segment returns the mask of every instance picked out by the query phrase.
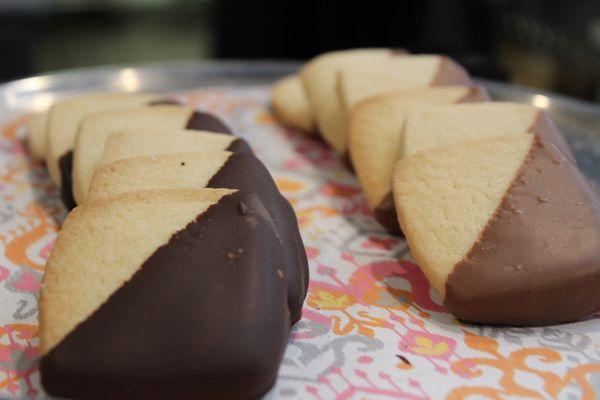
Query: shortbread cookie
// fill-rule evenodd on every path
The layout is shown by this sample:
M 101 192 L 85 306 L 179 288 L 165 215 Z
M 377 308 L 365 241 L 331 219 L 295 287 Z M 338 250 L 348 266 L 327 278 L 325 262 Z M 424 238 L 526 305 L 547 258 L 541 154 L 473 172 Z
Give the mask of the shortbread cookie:
M 436 86 L 461 85 L 472 85 L 471 79 L 463 67 L 448 57 L 437 55 L 408 55 L 404 57 L 390 58 L 381 62 L 348 65 L 341 69 L 338 76 L 339 90 L 342 103 L 346 111 L 350 112 L 355 105 L 366 98 L 395 90 L 406 90 Z
M 325 53 L 309 61 L 301 71 L 300 76 L 320 133 L 327 142 L 337 151 L 341 153 L 345 153 L 345 137 L 347 129 L 347 122 L 345 118 L 345 111 L 340 100 L 338 89 L 337 75 L 342 67 L 349 65 L 379 63 L 399 55 L 403 55 L 405 52 L 388 49 L 357 49 Z
M 28 116 L 26 124 L 27 128 L 27 143 L 29 151 L 32 157 L 37 160 L 44 160 L 46 151 L 46 132 L 47 112 L 37 112 Z
M 87 203 L 72 211 L 64 224 L 48 262 L 40 300 L 41 376 L 42 385 L 48 394 L 63 398 L 109 399 L 258 398 L 274 384 L 289 332 L 290 324 L 282 247 L 265 207 L 253 193 L 205 189 L 188 190 L 136 192 Z
M 47 141 L 46 162 L 51 178 L 57 186 L 61 187 L 61 173 L 59 164 L 63 162 L 63 158 L 71 151 L 79 125 L 86 115 L 96 112 L 108 110 L 116 110 L 150 103 L 161 99 L 155 95 L 147 94 L 103 93 L 80 96 L 65 100 L 54 104 L 49 111 L 47 125 Z
M 371 62 L 355 63 L 349 63 L 339 68 L 336 78 L 336 85 L 341 111 L 337 116 L 342 121 L 343 129 L 339 129 L 328 136 L 324 136 L 340 154 L 345 155 L 347 151 L 348 119 L 353 107 L 362 100 L 375 95 L 397 90 L 406 90 L 445 85 L 471 85 L 470 79 L 467 73 L 455 62 L 445 57 L 428 55 L 389 57 Z
M 271 94 L 272 102 L 272 106 L 277 117 L 283 124 L 299 130 L 306 133 L 314 133 L 316 128 L 314 117 L 300 78 L 296 75 L 290 75 L 281 79 L 274 84 Z
M 105 164 L 124 159 L 137 156 L 200 151 L 216 151 L 221 150 L 233 152 L 252 152 L 248 144 L 244 139 L 229 135 L 217 134 L 204 131 L 181 130 L 137 129 L 111 134 L 106 142 L 99 165 Z
M 148 128 L 153 129 L 189 129 L 200 130 L 231 134 L 231 130 L 218 118 L 211 114 L 196 111 L 192 108 L 172 105 L 159 105 L 161 106 L 131 108 L 122 110 L 97 113 L 84 118 L 78 131 L 74 149 L 72 172 L 73 184 L 72 190 L 76 204 L 81 204 L 85 199 L 93 173 L 103 153 L 106 140 L 112 133 L 130 129 Z
M 448 86 L 413 90 L 403 90 L 375 96 L 360 102 L 353 110 L 350 117 L 349 132 L 349 149 L 353 164 L 370 208 L 374 210 L 376 219 L 392 233 L 400 233 L 392 195 L 392 177 L 395 163 L 398 159 L 404 122 L 407 112 L 412 109 L 437 104 L 448 104 L 452 103 L 486 101 L 489 97 L 483 88 L 462 86 Z
M 107 164 L 98 168 L 93 179 L 89 195 L 90 201 L 96 199 L 133 191 L 155 189 L 214 188 L 227 188 L 254 192 L 264 204 L 269 205 L 268 209 L 285 250 L 285 267 L 288 284 L 289 307 L 294 321 L 300 320 L 302 307 L 308 285 L 308 266 L 305 252 L 294 211 L 287 200 L 282 197 L 268 171 L 259 159 L 251 153 L 235 153 L 220 151 L 165 154 L 129 158 Z
M 400 159 L 407 156 L 426 149 L 455 143 L 459 141 L 470 140 L 486 137 L 516 133 L 528 132 L 535 133 L 543 139 L 553 143 L 570 159 L 574 162 L 575 159 L 572 152 L 563 136 L 544 111 L 536 107 L 524 104 L 507 102 L 488 102 L 490 103 L 446 105 L 412 110 L 407 116 L 400 151 Z
M 394 178 L 394 195 L 400 223 L 413 256 L 433 286 L 442 296 L 444 303 L 457 318 L 477 323 L 515 325 L 540 325 L 571 321 L 598 310 L 600 306 L 600 199 L 578 168 L 554 145 L 532 134 L 514 134 L 437 148 L 415 154 L 398 162 Z

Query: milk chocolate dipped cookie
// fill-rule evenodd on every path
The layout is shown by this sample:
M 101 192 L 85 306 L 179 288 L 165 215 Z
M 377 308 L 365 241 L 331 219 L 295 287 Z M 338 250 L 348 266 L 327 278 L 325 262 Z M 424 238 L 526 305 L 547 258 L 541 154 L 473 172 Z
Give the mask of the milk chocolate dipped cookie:
M 89 196 L 90 200 L 111 196 L 127 192 L 154 189 L 213 188 L 224 188 L 253 191 L 267 208 L 268 212 L 272 218 L 284 248 L 285 267 L 288 284 L 289 307 L 294 322 L 300 319 L 302 307 L 308 286 L 308 266 L 305 252 L 294 211 L 288 201 L 282 197 L 268 171 L 259 159 L 251 153 L 234 153 L 221 151 L 161 154 L 128 158 L 98 167 L 91 185 Z
M 37 112 L 29 115 L 26 122 L 27 130 L 27 144 L 29 152 L 34 159 L 39 160 L 44 160 L 47 146 L 46 141 L 46 134 L 47 112 Z
M 337 75 L 342 67 L 349 65 L 380 62 L 404 54 L 404 52 L 388 49 L 355 49 L 324 53 L 308 62 L 305 67 L 301 70 L 300 75 L 320 133 L 323 137 L 334 149 L 343 154 L 346 150 L 345 139 L 347 132 L 347 124 L 345 111 L 341 102 L 338 89 Z
M 106 93 L 79 96 L 56 103 L 49 109 L 47 125 L 47 141 L 46 162 L 51 178 L 57 186 L 61 186 L 62 177 L 66 174 L 61 173 L 60 164 L 64 163 L 64 159 L 70 157 L 69 153 L 73 147 L 78 127 L 85 116 L 92 113 L 108 110 L 115 110 L 147 104 L 161 100 L 157 95 L 147 94 Z
M 272 386 L 288 338 L 290 323 L 282 246 L 265 207 L 253 193 L 205 189 L 135 192 L 84 204 L 70 213 L 61 231 L 47 265 L 40 301 L 41 381 L 46 392 L 53 396 L 78 399 L 159 399 L 216 398 L 241 399 L 258 398 Z
M 139 107 L 120 110 L 114 110 L 90 115 L 84 118 L 78 131 L 74 149 L 72 173 L 73 181 L 72 190 L 76 204 L 84 203 L 94 170 L 104 150 L 104 145 L 109 135 L 115 132 L 131 129 L 149 128 L 154 129 L 186 129 L 210 131 L 220 133 L 231 134 L 231 130 L 217 117 L 211 114 L 197 111 L 191 108 L 174 105 L 157 105 L 152 107 Z
M 361 102 L 351 111 L 349 129 L 349 149 L 353 165 L 370 208 L 375 212 L 375 218 L 391 233 L 400 233 L 392 195 L 392 177 L 395 164 L 399 157 L 403 128 L 406 115 L 411 109 L 438 104 L 485 101 L 490 99 L 483 88 L 462 86 L 447 86 L 423 89 L 397 91 L 375 96 Z
M 433 286 L 441 295 L 447 308 L 459 319 L 480 323 L 524 326 L 550 324 L 571 321 L 596 311 L 600 304 L 600 200 L 590 183 L 556 146 L 532 134 L 514 134 L 433 149 L 415 154 L 398 162 L 394 178 L 394 195 L 400 223 L 413 256 Z
M 409 55 L 402 57 L 396 57 L 373 63 L 355 63 L 341 68 L 338 76 L 339 92 L 341 100 L 346 112 L 350 112 L 355 105 L 366 98 L 395 90 L 404 90 L 436 86 L 461 85 L 472 85 L 471 79 L 463 67 L 448 57 L 437 55 Z
M 461 141 L 493 136 L 527 132 L 535 133 L 545 140 L 553 143 L 570 159 L 574 162 L 575 158 L 565 139 L 558 129 L 543 110 L 533 106 L 524 104 L 507 102 L 490 102 L 486 103 L 446 105 L 411 110 L 407 116 L 400 149 L 400 159 L 407 156 L 426 149 L 455 143 Z
M 313 134 L 316 129 L 314 117 L 303 86 L 300 78 L 296 75 L 290 75 L 281 79 L 274 84 L 271 94 L 272 104 L 273 109 L 277 117 L 283 124 L 308 134 Z

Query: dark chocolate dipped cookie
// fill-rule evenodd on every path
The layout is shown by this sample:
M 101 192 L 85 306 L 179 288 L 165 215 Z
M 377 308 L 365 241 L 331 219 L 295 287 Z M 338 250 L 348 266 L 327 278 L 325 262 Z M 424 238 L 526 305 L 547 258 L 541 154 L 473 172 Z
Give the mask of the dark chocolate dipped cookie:
M 555 144 L 532 134 L 514 134 L 425 151 L 401 160 L 397 165 L 394 178 L 394 195 L 400 223 L 413 255 L 433 286 L 442 296 L 447 307 L 457 318 L 472 322 L 521 326 L 551 324 L 572 321 L 600 309 L 600 198 L 588 180 Z
M 195 111 L 193 108 L 174 105 L 167 105 L 157 102 L 151 107 L 140 107 L 109 111 L 90 115 L 83 119 L 79 128 L 73 151 L 73 164 L 72 171 L 65 171 L 73 177 L 73 185 L 72 190 L 76 204 L 81 204 L 85 201 L 93 173 L 101 158 L 106 141 L 111 134 L 127 130 L 136 130 L 143 129 L 162 130 L 164 134 L 171 130 L 187 129 L 209 131 L 216 133 L 231 134 L 231 130 L 217 117 L 207 113 Z
M 51 177 L 55 184 L 61 186 L 61 172 L 59 168 L 60 161 L 73 147 L 79 125 L 84 117 L 89 114 L 102 111 L 115 110 L 149 104 L 160 99 L 157 95 L 147 94 L 106 93 L 79 96 L 56 103 L 48 111 L 46 127 L 46 140 L 47 148 L 45 152 L 46 162 Z
M 41 375 L 42 385 L 48 394 L 63 398 L 84 399 L 209 399 L 213 398 L 252 399 L 264 394 L 274 382 L 290 329 L 283 251 L 271 218 L 256 195 L 232 190 L 201 189 L 197 190 L 165 190 L 136 192 L 88 202 L 72 211 L 67 218 L 48 262 L 40 301 Z
M 281 196 L 272 178 L 262 162 L 251 153 L 234 153 L 222 151 L 162 154 L 129 158 L 103 165 L 97 169 L 90 188 L 89 199 L 94 200 L 133 191 L 153 189 L 210 188 L 227 188 L 254 192 L 266 207 L 274 222 L 278 234 L 283 244 L 286 276 L 288 283 L 288 301 L 293 323 L 300 319 L 302 308 L 308 285 L 308 265 L 295 214 L 289 202 Z

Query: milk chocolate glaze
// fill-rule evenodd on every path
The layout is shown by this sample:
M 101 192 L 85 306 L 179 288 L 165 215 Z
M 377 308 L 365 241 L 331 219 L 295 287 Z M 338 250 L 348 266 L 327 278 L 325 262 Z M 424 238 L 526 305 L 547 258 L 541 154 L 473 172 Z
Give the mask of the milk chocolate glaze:
M 307 258 L 294 211 L 290 204 L 280 193 L 267 169 L 257 157 L 250 153 L 234 153 L 208 183 L 206 187 L 215 188 L 228 188 L 254 192 L 265 206 L 272 218 L 278 234 L 283 244 L 284 269 L 283 273 L 288 285 L 288 303 L 291 315 L 291 323 L 295 323 L 301 318 L 302 306 L 306 296 L 309 276 Z
M 538 113 L 537 117 L 532 124 L 528 131 L 537 134 L 542 140 L 555 145 L 572 163 L 577 163 L 574 155 L 566 140 L 560 131 L 546 113 L 540 110 Z
M 185 128 L 195 130 L 203 130 L 211 132 L 227 134 L 234 134 L 230 129 L 223 121 L 213 114 L 199 111 L 194 111 L 190 117 Z
M 487 91 L 484 87 L 478 86 L 472 86 L 468 91 L 457 103 L 464 103 L 481 102 L 490 101 L 491 99 Z
M 550 324 L 571 321 L 600 309 L 600 199 L 588 180 L 566 156 L 552 144 L 536 138 L 527 158 L 492 218 L 463 261 L 457 264 L 446 282 L 445 306 L 457 317 L 470 322 L 521 326 Z
M 379 205 L 375 207 L 374 212 L 375 219 L 383 226 L 384 226 L 389 233 L 397 235 L 403 235 L 399 224 L 392 192 L 390 191 L 382 200 Z M 455 103 L 466 103 L 487 101 L 490 100 L 488 93 L 484 88 L 477 86 L 472 86 L 461 99 Z
M 269 216 L 259 199 L 252 193 L 237 192 L 223 198 L 170 239 L 145 261 L 138 271 L 86 320 L 69 333 L 64 340 L 42 358 L 40 366 L 43 387 L 51 395 L 75 399 L 254 399 L 265 393 L 274 383 L 290 328 L 286 296 L 286 284 L 281 272 L 284 261 L 281 246 Z
M 448 57 L 442 56 L 442 59 L 439 65 L 439 69 L 431 82 L 432 86 L 461 85 L 472 85 L 471 78 L 464 68 Z
M 59 158 L 59 168 L 61 176 L 61 181 L 60 192 L 62 201 L 66 209 L 69 211 L 76 207 L 76 203 L 73 195 L 72 188 L 72 173 L 73 155 L 73 151 L 69 149 L 69 151 Z

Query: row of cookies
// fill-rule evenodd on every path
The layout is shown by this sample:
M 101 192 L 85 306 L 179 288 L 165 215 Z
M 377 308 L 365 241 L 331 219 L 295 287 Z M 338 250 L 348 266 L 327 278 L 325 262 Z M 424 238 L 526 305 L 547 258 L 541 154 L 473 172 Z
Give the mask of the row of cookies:
M 310 61 L 297 76 L 283 78 L 273 89 L 273 107 L 283 122 L 300 129 L 313 128 L 342 156 L 349 156 L 375 218 L 392 233 L 404 232 L 413 256 L 454 315 L 468 321 L 493 324 L 534 325 L 569 321 L 600 309 L 600 262 L 600 201 L 594 188 L 578 169 L 572 152 L 561 133 L 543 111 L 528 105 L 504 102 L 491 102 L 484 89 L 473 85 L 465 71 L 449 58 L 426 55 L 411 56 L 388 50 L 353 50 L 325 54 Z
M 244 140 L 236 137 L 218 117 L 149 95 L 101 94 L 78 97 L 55 104 L 47 113 L 45 128 L 36 115 L 30 125 L 30 148 L 37 157 L 43 156 L 57 183 L 69 207 L 78 204 L 68 215 L 47 263 L 40 299 L 41 376 L 44 389 L 50 394 L 67 398 L 255 398 L 266 392 L 274 383 L 291 326 L 299 319 L 308 284 L 307 262 L 294 211 L 278 190 L 269 173 Z M 35 145 L 46 140 L 48 145 Z

